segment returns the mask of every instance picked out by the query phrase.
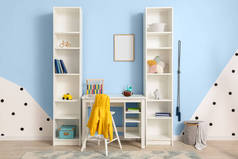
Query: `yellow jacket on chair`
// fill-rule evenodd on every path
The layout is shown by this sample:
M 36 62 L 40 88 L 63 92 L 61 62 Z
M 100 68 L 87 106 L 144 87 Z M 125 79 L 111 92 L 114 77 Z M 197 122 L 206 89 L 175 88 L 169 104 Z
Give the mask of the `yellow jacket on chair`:
M 90 130 L 90 135 L 93 136 L 94 136 L 97 131 L 98 133 L 98 135 L 103 135 L 106 139 L 110 138 L 110 142 L 113 138 L 113 133 L 112 118 L 110 110 L 110 97 L 104 94 L 97 94 L 95 100 L 95 102 L 92 109 L 89 120 L 88 121 L 88 127 Z

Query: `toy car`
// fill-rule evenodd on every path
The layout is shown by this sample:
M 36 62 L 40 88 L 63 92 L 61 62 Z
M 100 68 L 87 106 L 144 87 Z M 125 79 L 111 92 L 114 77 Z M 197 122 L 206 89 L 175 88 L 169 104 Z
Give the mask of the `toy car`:
M 64 94 L 62 98 L 64 100 L 72 100 L 72 94 L 71 96 L 68 92 L 67 94 Z

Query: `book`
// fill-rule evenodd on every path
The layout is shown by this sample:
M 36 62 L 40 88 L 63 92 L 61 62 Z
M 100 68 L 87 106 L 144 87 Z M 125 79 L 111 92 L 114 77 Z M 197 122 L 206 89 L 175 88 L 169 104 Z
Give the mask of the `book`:
M 58 60 L 59 65 L 61 73 L 64 73 L 63 70 L 60 60 Z
M 162 112 L 156 112 L 155 115 L 157 117 L 170 117 L 172 115 L 170 113 Z
M 171 113 L 163 112 L 155 112 L 155 114 L 169 114 Z
M 139 108 L 128 108 L 127 111 L 130 112 L 139 112 Z
M 60 61 L 57 59 L 56 58 L 57 63 L 57 67 L 59 71 L 60 75 L 62 73 L 62 69 L 60 65 Z
M 62 66 L 63 73 L 68 73 L 65 65 L 63 61 L 64 60 L 60 60 L 61 68 Z
M 56 74 L 60 73 L 58 65 L 57 59 L 54 59 L 55 67 L 55 73 L 58 73 Z
M 161 116 L 170 117 L 170 115 L 166 114 L 168 115 L 164 114 L 165 115 L 159 114 L 161 115 L 154 115 L 157 116 Z

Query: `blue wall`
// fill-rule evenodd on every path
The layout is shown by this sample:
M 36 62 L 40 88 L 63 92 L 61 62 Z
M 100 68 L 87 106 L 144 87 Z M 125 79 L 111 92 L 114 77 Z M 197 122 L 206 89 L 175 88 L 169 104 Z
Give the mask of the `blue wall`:
M 183 43 L 182 62 L 181 93 L 182 119 L 185 120 L 189 119 L 217 77 L 233 54 L 237 47 L 238 41 L 238 19 L 237 0 L 147 0 L 42 0 L 38 1 L 26 0 L 6 0 L 1 2 L 0 17 L 0 49 L 0 76 L 16 83 L 24 87 L 43 108 L 52 117 L 52 51 L 52 6 L 81 6 L 83 10 L 84 36 L 83 40 L 84 44 L 84 55 L 83 60 L 84 76 L 84 80 L 88 78 L 105 78 L 105 93 L 118 94 L 129 84 L 133 85 L 135 93 L 142 93 L 142 54 L 143 36 L 142 29 L 144 8 L 150 6 L 170 6 L 174 7 L 174 72 L 176 74 L 177 58 L 177 40 L 181 39 Z M 113 33 L 134 33 L 136 36 L 136 58 L 134 63 L 117 63 L 113 62 Z M 182 128 L 175 120 L 174 126 L 177 135 Z M 176 91 L 176 79 L 173 86 Z M 100 60 L 100 64 L 96 63 Z

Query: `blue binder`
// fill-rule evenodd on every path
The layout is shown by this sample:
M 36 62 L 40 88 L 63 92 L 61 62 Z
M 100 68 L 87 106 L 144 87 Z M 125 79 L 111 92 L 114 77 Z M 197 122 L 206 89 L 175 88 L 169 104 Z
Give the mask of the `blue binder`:
M 56 74 L 61 73 L 59 71 L 57 59 L 54 60 L 55 66 L 55 73 L 58 73 Z
M 62 66 L 63 73 L 68 73 L 65 65 L 63 61 L 64 60 L 60 60 L 61 68 Z
M 60 67 L 60 62 L 57 58 L 57 67 L 59 71 L 59 73 L 62 73 L 62 71 Z

